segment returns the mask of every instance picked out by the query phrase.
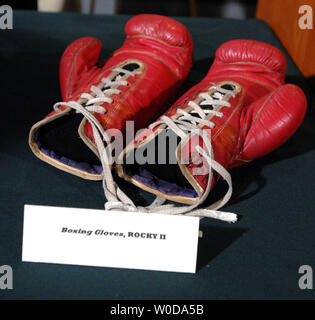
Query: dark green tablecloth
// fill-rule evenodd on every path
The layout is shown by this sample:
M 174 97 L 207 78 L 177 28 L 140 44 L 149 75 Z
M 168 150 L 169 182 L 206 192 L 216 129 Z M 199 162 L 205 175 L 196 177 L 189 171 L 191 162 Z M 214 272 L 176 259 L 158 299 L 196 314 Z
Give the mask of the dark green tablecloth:
M 212 220 L 202 220 L 201 225 L 206 237 L 200 242 L 198 256 L 198 272 L 194 274 L 185 274 L 119 269 L 31 263 L 21 263 L 23 219 L 23 204 L 30 204 L 91 208 L 103 208 L 104 201 L 101 183 L 82 180 L 49 166 L 35 158 L 28 146 L 27 140 L 30 127 L 50 111 L 53 104 L 61 99 L 58 78 L 58 65 L 62 52 L 71 41 L 82 36 L 97 36 L 103 41 L 103 56 L 107 56 L 122 44 L 125 36 L 123 30 L 128 17 L 72 14 L 41 14 L 33 12 L 14 12 L 14 30 L 0 30 L 1 102 L 0 135 L 0 265 L 12 265 L 14 273 L 14 290 L 0 290 L 0 298 L 39 299 L 169 299 L 315 298 L 315 290 L 300 290 L 298 286 L 298 270 L 300 265 L 311 265 L 315 270 L 314 159 L 314 109 L 315 99 L 300 73 L 288 55 L 287 81 L 299 84 L 307 92 L 309 104 L 307 116 L 302 126 L 292 139 L 272 154 L 233 171 L 234 196 L 224 210 L 236 212 L 242 216 L 241 221 L 232 225 Z M 237 38 L 257 39 L 284 49 L 269 27 L 260 20 L 240 21 L 236 20 L 179 18 L 191 31 L 194 42 L 194 66 L 186 87 L 190 87 L 201 79 L 207 72 L 213 59 L 216 48 L 225 41 Z M 153 197 L 139 191 L 138 196 L 148 201 Z M 129 191 L 134 189 L 124 184 Z

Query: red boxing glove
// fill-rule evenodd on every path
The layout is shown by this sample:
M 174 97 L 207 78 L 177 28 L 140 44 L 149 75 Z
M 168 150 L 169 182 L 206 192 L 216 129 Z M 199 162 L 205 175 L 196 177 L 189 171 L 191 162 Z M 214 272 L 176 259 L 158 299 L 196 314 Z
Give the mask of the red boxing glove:
M 29 140 L 30 147 L 37 157 L 60 169 L 87 179 L 101 180 L 103 167 L 100 162 L 92 126 L 87 117 L 94 117 L 100 125 L 100 131 L 114 128 L 123 131 L 128 120 L 134 121 L 135 129 L 143 128 L 154 119 L 161 109 L 174 94 L 188 74 L 191 69 L 193 45 L 189 31 L 180 23 L 170 18 L 157 15 L 143 14 L 134 17 L 128 21 L 125 27 L 126 39 L 122 47 L 114 52 L 102 67 L 97 65 L 101 48 L 101 41 L 92 37 L 80 38 L 69 45 L 63 54 L 60 64 L 60 83 L 62 95 L 64 102 L 55 104 L 53 111 L 43 120 L 35 124 L 30 131 Z M 83 111 L 88 116 L 82 117 Z
M 206 216 L 220 217 L 220 213 L 207 211 L 189 212 L 205 200 L 214 184 L 221 175 L 228 183 L 230 188 L 225 197 L 207 209 L 215 210 L 223 206 L 230 198 L 232 191 L 231 177 L 226 169 L 238 166 L 269 153 L 282 144 L 296 131 L 305 116 L 307 101 L 301 89 L 291 84 L 284 84 L 286 65 L 285 57 L 280 50 L 266 43 L 248 40 L 233 40 L 223 44 L 217 51 L 215 60 L 206 77 L 186 93 L 157 121 L 150 125 L 150 129 L 144 131 L 121 153 L 117 170 L 120 176 L 145 190 L 167 199 L 193 205 L 183 209 L 179 207 L 175 213 L 188 213 Z M 167 143 L 158 143 L 158 137 L 162 138 L 167 130 L 170 139 L 174 136 L 175 145 L 168 147 Z M 137 164 L 137 154 L 147 154 L 147 159 L 154 159 L 156 163 L 145 163 Z M 169 154 L 165 165 L 157 162 L 161 154 Z M 135 156 L 135 163 L 131 165 L 128 159 Z M 223 215 L 222 220 L 233 221 Z M 150 157 L 150 151 L 156 154 Z

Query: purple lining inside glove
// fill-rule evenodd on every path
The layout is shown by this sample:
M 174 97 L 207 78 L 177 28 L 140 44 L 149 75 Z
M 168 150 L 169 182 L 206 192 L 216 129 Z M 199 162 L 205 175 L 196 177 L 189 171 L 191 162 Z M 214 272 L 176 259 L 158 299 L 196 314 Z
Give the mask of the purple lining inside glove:
M 181 187 L 174 183 L 168 182 L 164 180 L 160 179 L 157 179 L 152 173 L 147 170 L 140 167 L 139 170 L 139 174 L 128 172 L 128 175 L 132 177 L 132 178 L 149 187 L 153 189 L 161 192 L 168 195 L 174 195 L 194 198 L 198 197 L 198 196 L 197 192 L 193 189 L 185 188 Z
M 56 160 L 64 164 L 80 170 L 86 172 L 93 174 L 101 174 L 103 170 L 101 166 L 95 165 L 91 165 L 87 163 L 81 162 L 77 162 L 75 161 L 62 156 L 58 156 L 53 150 L 49 150 L 42 147 L 40 147 L 40 150 L 45 154 L 51 158 Z

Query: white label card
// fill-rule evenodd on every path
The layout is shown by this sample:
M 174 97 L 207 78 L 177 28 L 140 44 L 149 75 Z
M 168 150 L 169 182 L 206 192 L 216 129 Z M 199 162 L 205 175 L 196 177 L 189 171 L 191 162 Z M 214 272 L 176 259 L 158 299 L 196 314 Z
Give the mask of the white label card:
M 176 216 L 161 214 L 151 214 L 85 209 L 43 206 L 25 205 L 24 210 L 24 220 L 22 261 L 94 266 L 181 272 L 187 272 L 192 273 L 196 272 L 196 267 L 199 225 L 199 217 Z

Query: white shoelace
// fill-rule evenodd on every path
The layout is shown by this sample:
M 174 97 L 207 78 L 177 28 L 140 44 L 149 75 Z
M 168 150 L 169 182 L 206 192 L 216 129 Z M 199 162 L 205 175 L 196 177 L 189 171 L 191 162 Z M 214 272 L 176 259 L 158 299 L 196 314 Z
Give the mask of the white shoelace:
M 103 187 L 105 196 L 108 202 L 105 203 L 105 210 L 114 210 L 134 212 L 156 213 L 177 215 L 182 214 L 193 216 L 213 218 L 229 222 L 233 222 L 237 221 L 237 215 L 233 213 L 219 211 L 215 210 L 220 208 L 228 202 L 232 194 L 232 182 L 231 177 L 227 170 L 214 160 L 211 142 L 210 138 L 200 134 L 199 123 L 214 128 L 214 123 L 205 119 L 208 114 L 223 117 L 223 113 L 213 110 L 203 110 L 195 101 L 191 101 L 187 104 L 193 109 L 190 113 L 178 108 L 177 113 L 182 115 L 176 119 L 172 119 L 166 116 L 162 116 L 160 121 L 150 124 L 151 129 L 161 124 L 165 124 L 184 140 L 190 131 L 201 136 L 205 144 L 206 150 L 197 145 L 196 149 L 206 160 L 209 166 L 209 174 L 207 186 L 204 193 L 196 204 L 188 206 L 176 206 L 172 204 L 164 205 L 165 199 L 161 197 L 157 196 L 151 205 L 144 207 L 137 207 L 133 202 L 118 186 L 115 182 L 111 173 L 112 153 L 108 136 L 103 128 L 91 112 L 105 113 L 104 109 L 98 105 L 105 102 L 111 103 L 110 95 L 118 92 L 119 90 L 111 88 L 103 91 L 96 87 L 92 87 L 91 90 L 95 96 L 84 93 L 80 97 L 87 99 L 84 106 L 76 101 L 64 102 L 59 102 L 54 105 L 54 109 L 58 111 L 59 106 L 63 105 L 73 109 L 80 113 L 88 120 L 91 125 L 95 142 L 99 155 L 103 169 Z M 198 209 L 197 207 L 204 202 L 209 194 L 213 175 L 213 170 L 220 174 L 224 180 L 228 183 L 229 188 L 225 196 L 220 200 L 208 207 Z M 199 105 L 216 105 L 230 107 L 230 103 L 222 100 L 223 95 L 228 94 L 234 97 L 235 95 L 233 91 L 214 86 L 210 88 L 215 90 L 215 94 L 203 93 L 199 95 L 203 100 Z M 107 79 L 102 79 L 102 81 L 108 88 L 114 84 L 127 85 L 123 80 L 111 81 Z M 133 74 L 123 69 L 116 68 L 115 71 L 123 72 Z M 108 151 L 105 147 L 104 141 L 108 143 Z M 199 117 L 191 116 L 198 113 Z
M 121 93 L 121 91 L 113 87 L 122 86 L 127 86 L 129 82 L 121 79 L 120 73 L 124 74 L 128 74 L 130 76 L 134 76 L 134 73 L 122 68 L 116 67 L 111 70 L 119 73 L 115 80 L 111 80 L 107 78 L 102 78 L 101 81 L 103 89 L 100 88 L 96 86 L 91 86 L 91 90 L 92 94 L 88 93 L 82 93 L 79 98 L 85 100 L 85 110 L 92 112 L 103 114 L 107 113 L 106 112 L 106 108 L 99 106 L 105 103 L 111 103 L 114 101 L 109 97 L 112 95 Z M 54 105 L 54 111 L 60 112 L 59 106 L 67 106 L 76 110 L 76 112 L 81 112 L 77 109 L 83 104 L 73 101 L 67 102 L 59 102 Z M 109 88 L 105 90 L 104 88 Z

